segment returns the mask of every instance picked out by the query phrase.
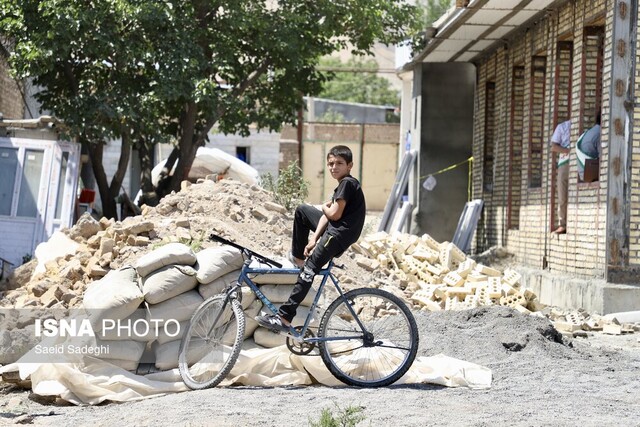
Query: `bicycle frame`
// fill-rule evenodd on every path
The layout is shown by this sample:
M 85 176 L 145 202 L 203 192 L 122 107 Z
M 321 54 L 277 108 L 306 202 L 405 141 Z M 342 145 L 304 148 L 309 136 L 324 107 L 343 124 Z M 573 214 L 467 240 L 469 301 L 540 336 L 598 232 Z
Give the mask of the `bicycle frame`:
M 317 293 L 310 307 L 310 310 L 300 331 L 291 330 L 291 333 L 286 335 L 299 342 L 315 343 L 329 341 L 356 339 L 361 339 L 363 335 L 332 337 L 328 338 L 324 337 L 316 337 L 304 338 L 306 332 L 312 319 L 313 314 L 321 296 L 323 290 L 328 280 L 331 280 L 339 294 L 339 298 L 345 299 L 344 293 L 339 285 L 339 281 L 331 271 L 335 264 L 332 259 L 326 267 L 317 274 L 322 277 Z M 278 309 L 274 305 L 259 289 L 249 276 L 255 274 L 263 275 L 276 274 L 293 274 L 298 275 L 301 270 L 293 268 L 274 268 L 266 267 L 254 268 L 250 267 L 252 257 L 248 256 L 243 265 L 238 281 L 238 286 L 246 284 L 273 314 L 277 314 Z M 364 326 L 350 304 L 346 304 L 352 314 L 356 320 L 363 332 L 366 333 Z M 234 287 L 226 294 L 229 296 L 238 288 Z

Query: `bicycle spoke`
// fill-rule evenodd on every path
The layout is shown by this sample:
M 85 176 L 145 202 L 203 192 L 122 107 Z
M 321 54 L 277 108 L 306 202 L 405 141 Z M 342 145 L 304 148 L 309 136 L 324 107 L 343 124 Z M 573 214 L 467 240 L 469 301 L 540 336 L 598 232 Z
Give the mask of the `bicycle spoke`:
M 335 376 L 348 384 L 367 386 L 376 386 L 390 384 L 402 376 L 414 359 L 417 351 L 417 328 L 409 310 L 398 298 L 386 292 L 376 289 L 359 289 L 348 293 L 343 298 L 339 298 L 330 305 L 321 323 L 321 337 L 328 339 L 320 342 L 321 354 L 326 365 Z M 347 340 L 345 336 L 356 333 L 359 339 Z

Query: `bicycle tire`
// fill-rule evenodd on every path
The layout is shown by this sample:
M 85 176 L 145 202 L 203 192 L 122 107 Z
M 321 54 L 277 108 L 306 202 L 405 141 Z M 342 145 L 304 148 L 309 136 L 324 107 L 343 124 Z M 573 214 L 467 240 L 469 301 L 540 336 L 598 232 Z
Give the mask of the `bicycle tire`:
M 412 313 L 403 301 L 394 295 L 379 289 L 360 288 L 345 293 L 344 297 L 339 297 L 331 303 L 323 315 L 319 328 L 319 336 L 325 338 L 337 338 L 347 336 L 359 336 L 359 338 L 319 342 L 321 358 L 328 369 L 337 379 L 348 385 L 364 387 L 380 387 L 390 385 L 402 377 L 412 365 L 417 353 L 419 341 L 418 329 Z M 344 302 L 351 304 L 365 329 L 373 335 L 366 336 Z
M 240 302 L 235 299 L 227 299 L 227 295 L 217 295 L 203 302 L 194 313 L 181 341 L 178 362 L 179 372 L 185 384 L 192 389 L 203 389 L 216 386 L 226 377 L 233 367 L 240 353 L 245 329 L 245 317 Z M 218 317 L 223 306 L 225 311 Z

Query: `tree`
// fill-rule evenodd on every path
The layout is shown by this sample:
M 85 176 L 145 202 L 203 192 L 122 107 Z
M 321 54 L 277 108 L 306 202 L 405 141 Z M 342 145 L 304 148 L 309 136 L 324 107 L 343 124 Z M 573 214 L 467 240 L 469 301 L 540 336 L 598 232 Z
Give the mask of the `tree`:
M 131 144 L 147 146 L 170 135 L 177 146 L 169 159 L 177 162 L 173 176 L 168 179 L 168 188 L 178 190 L 181 181 L 187 177 L 198 147 L 203 146 L 214 124 L 223 132 L 248 135 L 250 125 L 277 131 L 283 123 L 294 123 L 297 109 L 303 106 L 301 94 L 318 95 L 326 77 L 317 70 L 318 58 L 348 46 L 357 54 L 367 54 L 374 42 L 395 43 L 416 32 L 415 8 L 399 0 L 266 0 L 164 0 L 0 0 L 0 31 L 12 41 L 10 62 L 17 78 L 31 77 L 44 90 L 36 96 L 43 106 L 65 122 L 70 135 L 77 137 L 90 151 L 103 204 L 107 206 L 121 182 Z M 106 138 L 122 137 L 123 143 L 119 169 L 109 185 L 101 163 L 102 147 Z M 105 208 L 105 216 L 115 216 L 115 203 L 112 211 Z
M 320 62 L 321 69 L 330 69 L 325 74 L 326 81 L 319 96 L 324 98 L 333 100 L 381 105 L 399 106 L 400 97 L 399 91 L 392 88 L 390 82 L 386 79 L 377 75 L 378 66 L 374 59 L 365 60 L 357 58 L 351 58 L 345 63 L 336 58 L 323 58 Z
M 455 0 L 418 0 L 417 3 L 418 7 L 423 10 L 423 20 L 426 26 L 430 26 L 444 14 L 455 2 Z

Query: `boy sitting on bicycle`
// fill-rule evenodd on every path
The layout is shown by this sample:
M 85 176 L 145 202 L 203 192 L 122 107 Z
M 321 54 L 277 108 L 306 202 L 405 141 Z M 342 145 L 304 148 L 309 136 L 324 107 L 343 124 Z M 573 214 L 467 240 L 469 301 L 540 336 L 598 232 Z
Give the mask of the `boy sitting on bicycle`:
M 310 290 L 315 276 L 328 261 L 340 255 L 352 244 L 358 240 L 364 224 L 366 212 L 365 198 L 359 181 L 350 175 L 353 164 L 353 156 L 351 150 L 345 146 L 340 145 L 332 147 L 327 156 L 327 165 L 331 175 L 338 183 L 331 200 L 322 205 L 320 210 L 313 206 L 306 204 L 298 206 L 295 213 L 290 259 L 301 271 L 293 290 L 287 302 L 280 307 L 277 315 L 270 314 L 258 316 L 255 318 L 261 326 L 274 330 L 288 332 L 298 307 Z M 314 232 L 310 239 L 308 234 Z

